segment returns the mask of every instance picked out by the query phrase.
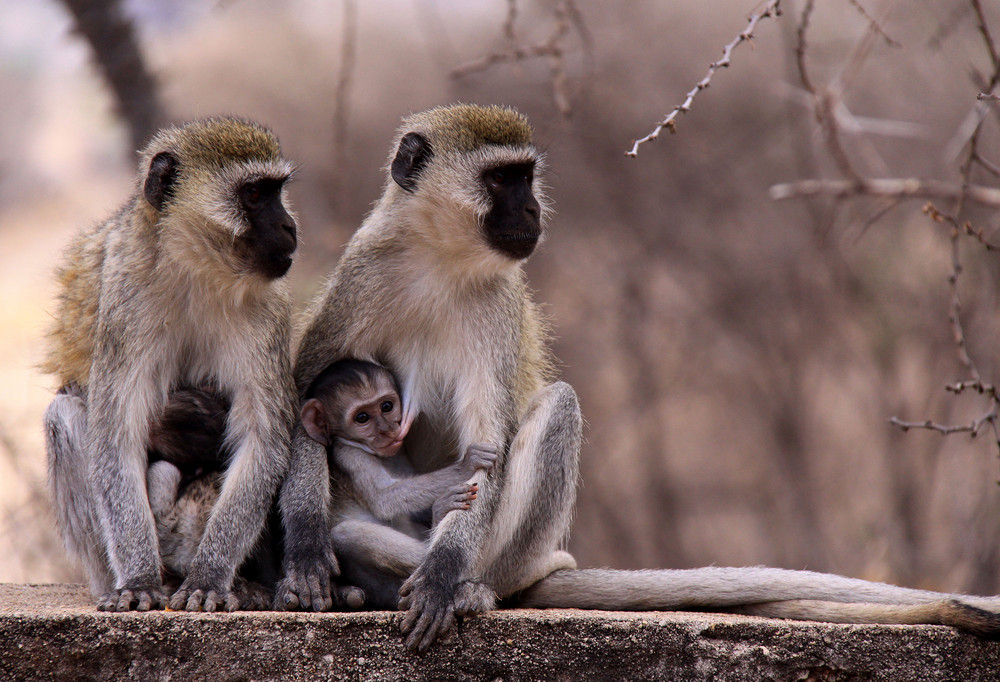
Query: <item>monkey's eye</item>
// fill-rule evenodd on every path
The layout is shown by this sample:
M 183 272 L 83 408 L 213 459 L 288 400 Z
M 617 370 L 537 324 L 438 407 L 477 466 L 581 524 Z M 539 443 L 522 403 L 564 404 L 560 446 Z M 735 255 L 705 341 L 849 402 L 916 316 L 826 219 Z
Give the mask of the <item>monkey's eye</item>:
M 380 405 L 382 413 L 388 413 L 392 411 L 394 407 L 394 403 L 388 400 L 381 403 L 381 407 Z
M 262 191 L 260 185 L 257 183 L 250 183 L 242 187 L 241 190 L 242 197 L 245 202 L 251 204 L 256 204 L 262 199 Z
M 354 419 L 355 423 L 362 424 L 366 424 L 370 420 L 370 416 L 365 412 L 360 412 L 355 415 Z
M 498 169 L 495 169 L 489 173 L 489 178 L 492 183 L 496 185 L 503 185 L 506 181 L 506 177 L 502 170 Z

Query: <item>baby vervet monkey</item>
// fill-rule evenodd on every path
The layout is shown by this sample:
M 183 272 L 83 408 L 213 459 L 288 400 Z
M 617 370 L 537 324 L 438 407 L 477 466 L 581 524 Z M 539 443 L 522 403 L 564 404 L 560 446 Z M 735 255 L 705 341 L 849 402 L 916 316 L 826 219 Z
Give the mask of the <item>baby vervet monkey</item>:
M 403 424 L 400 394 L 394 377 L 384 366 L 355 359 L 343 359 L 328 366 L 309 387 L 301 411 L 301 421 L 308 436 L 326 447 L 332 462 L 348 474 L 361 504 L 379 520 L 391 521 L 407 515 L 412 516 L 431 510 L 431 526 L 435 526 L 451 510 L 468 510 L 477 496 L 478 484 L 467 482 L 478 469 L 489 470 L 497 460 L 497 447 L 487 444 L 473 444 L 459 461 L 435 471 L 418 475 L 404 455 L 399 457 L 408 428 Z

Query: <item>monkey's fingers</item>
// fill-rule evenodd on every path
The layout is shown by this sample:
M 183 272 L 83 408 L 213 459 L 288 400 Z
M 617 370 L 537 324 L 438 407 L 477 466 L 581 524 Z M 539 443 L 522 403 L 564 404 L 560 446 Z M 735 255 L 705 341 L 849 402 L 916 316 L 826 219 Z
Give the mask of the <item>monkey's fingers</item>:
M 226 612 L 234 612 L 240 609 L 241 604 L 239 599 L 235 593 L 231 592 L 228 596 L 225 601 L 224 608 Z
M 187 601 L 188 595 L 188 591 L 179 588 L 171 597 L 167 607 L 171 610 L 178 611 L 183 610 Z
M 351 610 L 357 610 L 362 608 L 365 602 L 366 596 L 363 590 L 357 587 L 351 586 L 335 587 L 339 604 Z
M 159 602 L 163 595 L 158 596 L 152 592 L 148 591 L 140 591 L 137 596 L 137 601 L 136 610 L 142 612 L 149 611 L 154 606 L 158 606 Z
M 407 579 L 401 586 L 398 593 L 401 598 L 405 597 L 409 597 L 413 590 L 416 579 L 415 574 L 411 574 Z
M 328 611 L 332 608 L 333 604 L 329 579 L 328 574 L 324 573 L 311 572 L 307 579 L 308 600 L 311 604 L 314 611 Z M 303 600 L 304 608 L 308 608 L 308 604 Z
M 204 591 L 197 589 L 192 591 L 183 606 L 183 609 L 190 612 L 198 612 L 202 611 L 202 606 L 204 599 Z
M 133 601 L 135 601 L 135 597 L 132 590 L 125 589 L 120 591 L 118 595 L 118 600 L 114 610 L 120 612 L 131 611 Z
M 414 628 L 423 611 L 417 604 L 412 593 L 404 597 L 399 600 L 399 608 L 405 608 L 406 611 L 400 623 L 400 630 L 403 635 L 408 635 Z
M 206 612 L 215 612 L 218 608 L 220 606 L 224 604 L 226 600 L 225 595 L 219 593 L 213 590 L 209 590 L 205 596 L 203 604 L 203 610 Z
M 408 648 L 422 652 L 426 651 L 437 638 L 446 634 L 453 625 L 455 620 L 453 607 L 450 603 L 437 608 L 432 607 L 425 610 L 407 639 L 406 644 Z
M 117 593 L 105 593 L 98 599 L 97 608 L 100 611 L 114 611 L 117 604 L 118 598 Z
M 274 609 L 278 611 L 295 610 L 299 609 L 300 605 L 300 601 L 296 593 L 287 585 L 287 578 L 281 581 L 276 589 L 273 604 Z

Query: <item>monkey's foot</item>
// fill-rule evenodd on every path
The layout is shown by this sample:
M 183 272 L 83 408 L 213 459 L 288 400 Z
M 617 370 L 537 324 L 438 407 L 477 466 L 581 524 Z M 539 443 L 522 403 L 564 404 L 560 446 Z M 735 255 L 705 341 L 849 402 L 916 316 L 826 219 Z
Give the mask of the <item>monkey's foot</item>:
M 181 610 L 193 612 L 214 612 L 223 608 L 229 611 L 236 610 L 238 603 L 233 592 L 218 586 L 211 587 L 206 585 L 199 586 L 189 577 L 173 595 L 170 599 L 169 606 L 171 610 Z
M 496 609 L 497 594 L 485 583 L 474 581 L 465 581 L 458 586 L 454 599 L 456 616 L 461 617 L 472 616 Z
M 253 611 L 266 610 L 272 608 L 273 598 L 272 591 L 259 583 L 240 577 L 236 577 L 230 594 L 230 598 L 226 600 L 226 611 L 245 610 Z
M 408 648 L 423 652 L 427 650 L 436 638 L 446 635 L 455 623 L 455 600 L 456 586 L 437 580 L 432 580 L 426 577 L 423 565 L 400 587 L 398 609 L 406 611 L 399 628 L 406 638 L 405 643 Z
M 116 611 L 121 612 L 134 610 L 143 612 L 152 609 L 161 609 L 167 606 L 167 598 L 161 587 L 152 587 L 150 588 L 125 588 L 104 594 L 98 600 L 97 607 L 98 611 Z
M 317 562 L 305 569 L 285 566 L 286 576 L 277 584 L 272 608 L 279 611 L 296 610 L 330 611 L 335 604 L 331 587 L 331 576 L 339 575 L 339 568 L 334 560 L 332 568 L 325 562 Z

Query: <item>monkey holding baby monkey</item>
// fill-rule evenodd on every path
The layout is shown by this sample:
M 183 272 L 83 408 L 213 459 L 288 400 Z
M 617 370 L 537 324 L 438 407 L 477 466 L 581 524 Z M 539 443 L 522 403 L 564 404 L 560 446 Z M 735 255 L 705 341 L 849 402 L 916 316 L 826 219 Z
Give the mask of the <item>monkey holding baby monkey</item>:
M 497 459 L 496 448 L 487 444 L 472 444 L 458 461 L 434 471 L 418 475 L 404 453 L 406 429 L 402 422 L 402 400 L 394 378 L 386 368 L 374 363 L 345 358 L 329 366 L 309 386 L 301 410 L 301 422 L 308 436 L 326 448 L 331 466 L 345 475 L 337 490 L 343 511 L 334 520 L 333 532 L 339 555 L 348 557 L 343 581 L 349 585 L 344 595 L 345 605 L 352 608 L 393 597 L 409 573 L 404 563 L 390 562 L 396 569 L 396 581 L 373 580 L 367 571 L 350 569 L 371 562 L 369 544 L 352 542 L 355 532 L 365 533 L 367 522 L 388 524 L 407 538 L 414 557 L 422 553 L 428 530 L 438 525 L 447 513 L 454 510 L 468 510 L 477 496 L 478 484 L 467 482 L 477 470 L 489 471 Z
M 172 609 L 207 610 L 241 608 L 239 596 L 231 590 L 236 571 L 256 545 L 287 463 L 295 396 L 290 373 L 290 300 L 283 282 L 297 244 L 296 224 L 286 207 L 285 186 L 293 171 L 272 133 L 258 124 L 233 118 L 215 118 L 160 131 L 141 153 L 135 194 L 112 218 L 75 236 L 58 273 L 60 291 L 44 369 L 58 377 L 60 389 L 44 416 L 49 473 L 59 528 L 70 550 L 82 560 L 101 610 L 146 610 L 167 605 L 156 526 L 147 491 L 149 451 L 162 446 L 152 434 L 186 387 L 208 387 L 225 397 L 224 438 L 229 455 L 222 464 L 226 472 L 181 586 L 168 601 Z
M 564 548 L 575 502 L 582 422 L 577 396 L 568 384 L 552 380 L 546 325 L 529 292 L 522 266 L 542 238 L 547 202 L 539 179 L 544 165 L 526 118 L 509 108 L 454 105 L 415 114 L 404 119 L 390 151 L 384 193 L 349 244 L 311 314 L 296 353 L 295 377 L 300 396 L 329 365 L 347 357 L 375 359 L 393 371 L 403 389 L 403 424 L 408 459 L 421 474 L 453 465 L 477 442 L 496 447 L 496 463 L 472 475 L 479 491 L 469 510 L 443 516 L 425 543 L 357 506 L 346 492 L 351 474 L 330 465 L 326 450 L 301 427 L 293 435 L 290 469 L 278 496 L 285 532 L 284 576 L 276 588 L 275 607 L 325 610 L 352 598 L 334 578 L 363 587 L 368 607 L 404 609 L 401 627 L 410 648 L 425 649 L 461 616 L 489 611 L 501 601 L 518 606 L 647 610 L 694 608 L 841 622 L 948 623 L 990 638 L 1000 636 L 1000 600 L 915 590 L 812 572 L 753 567 L 634 571 L 579 569 Z

